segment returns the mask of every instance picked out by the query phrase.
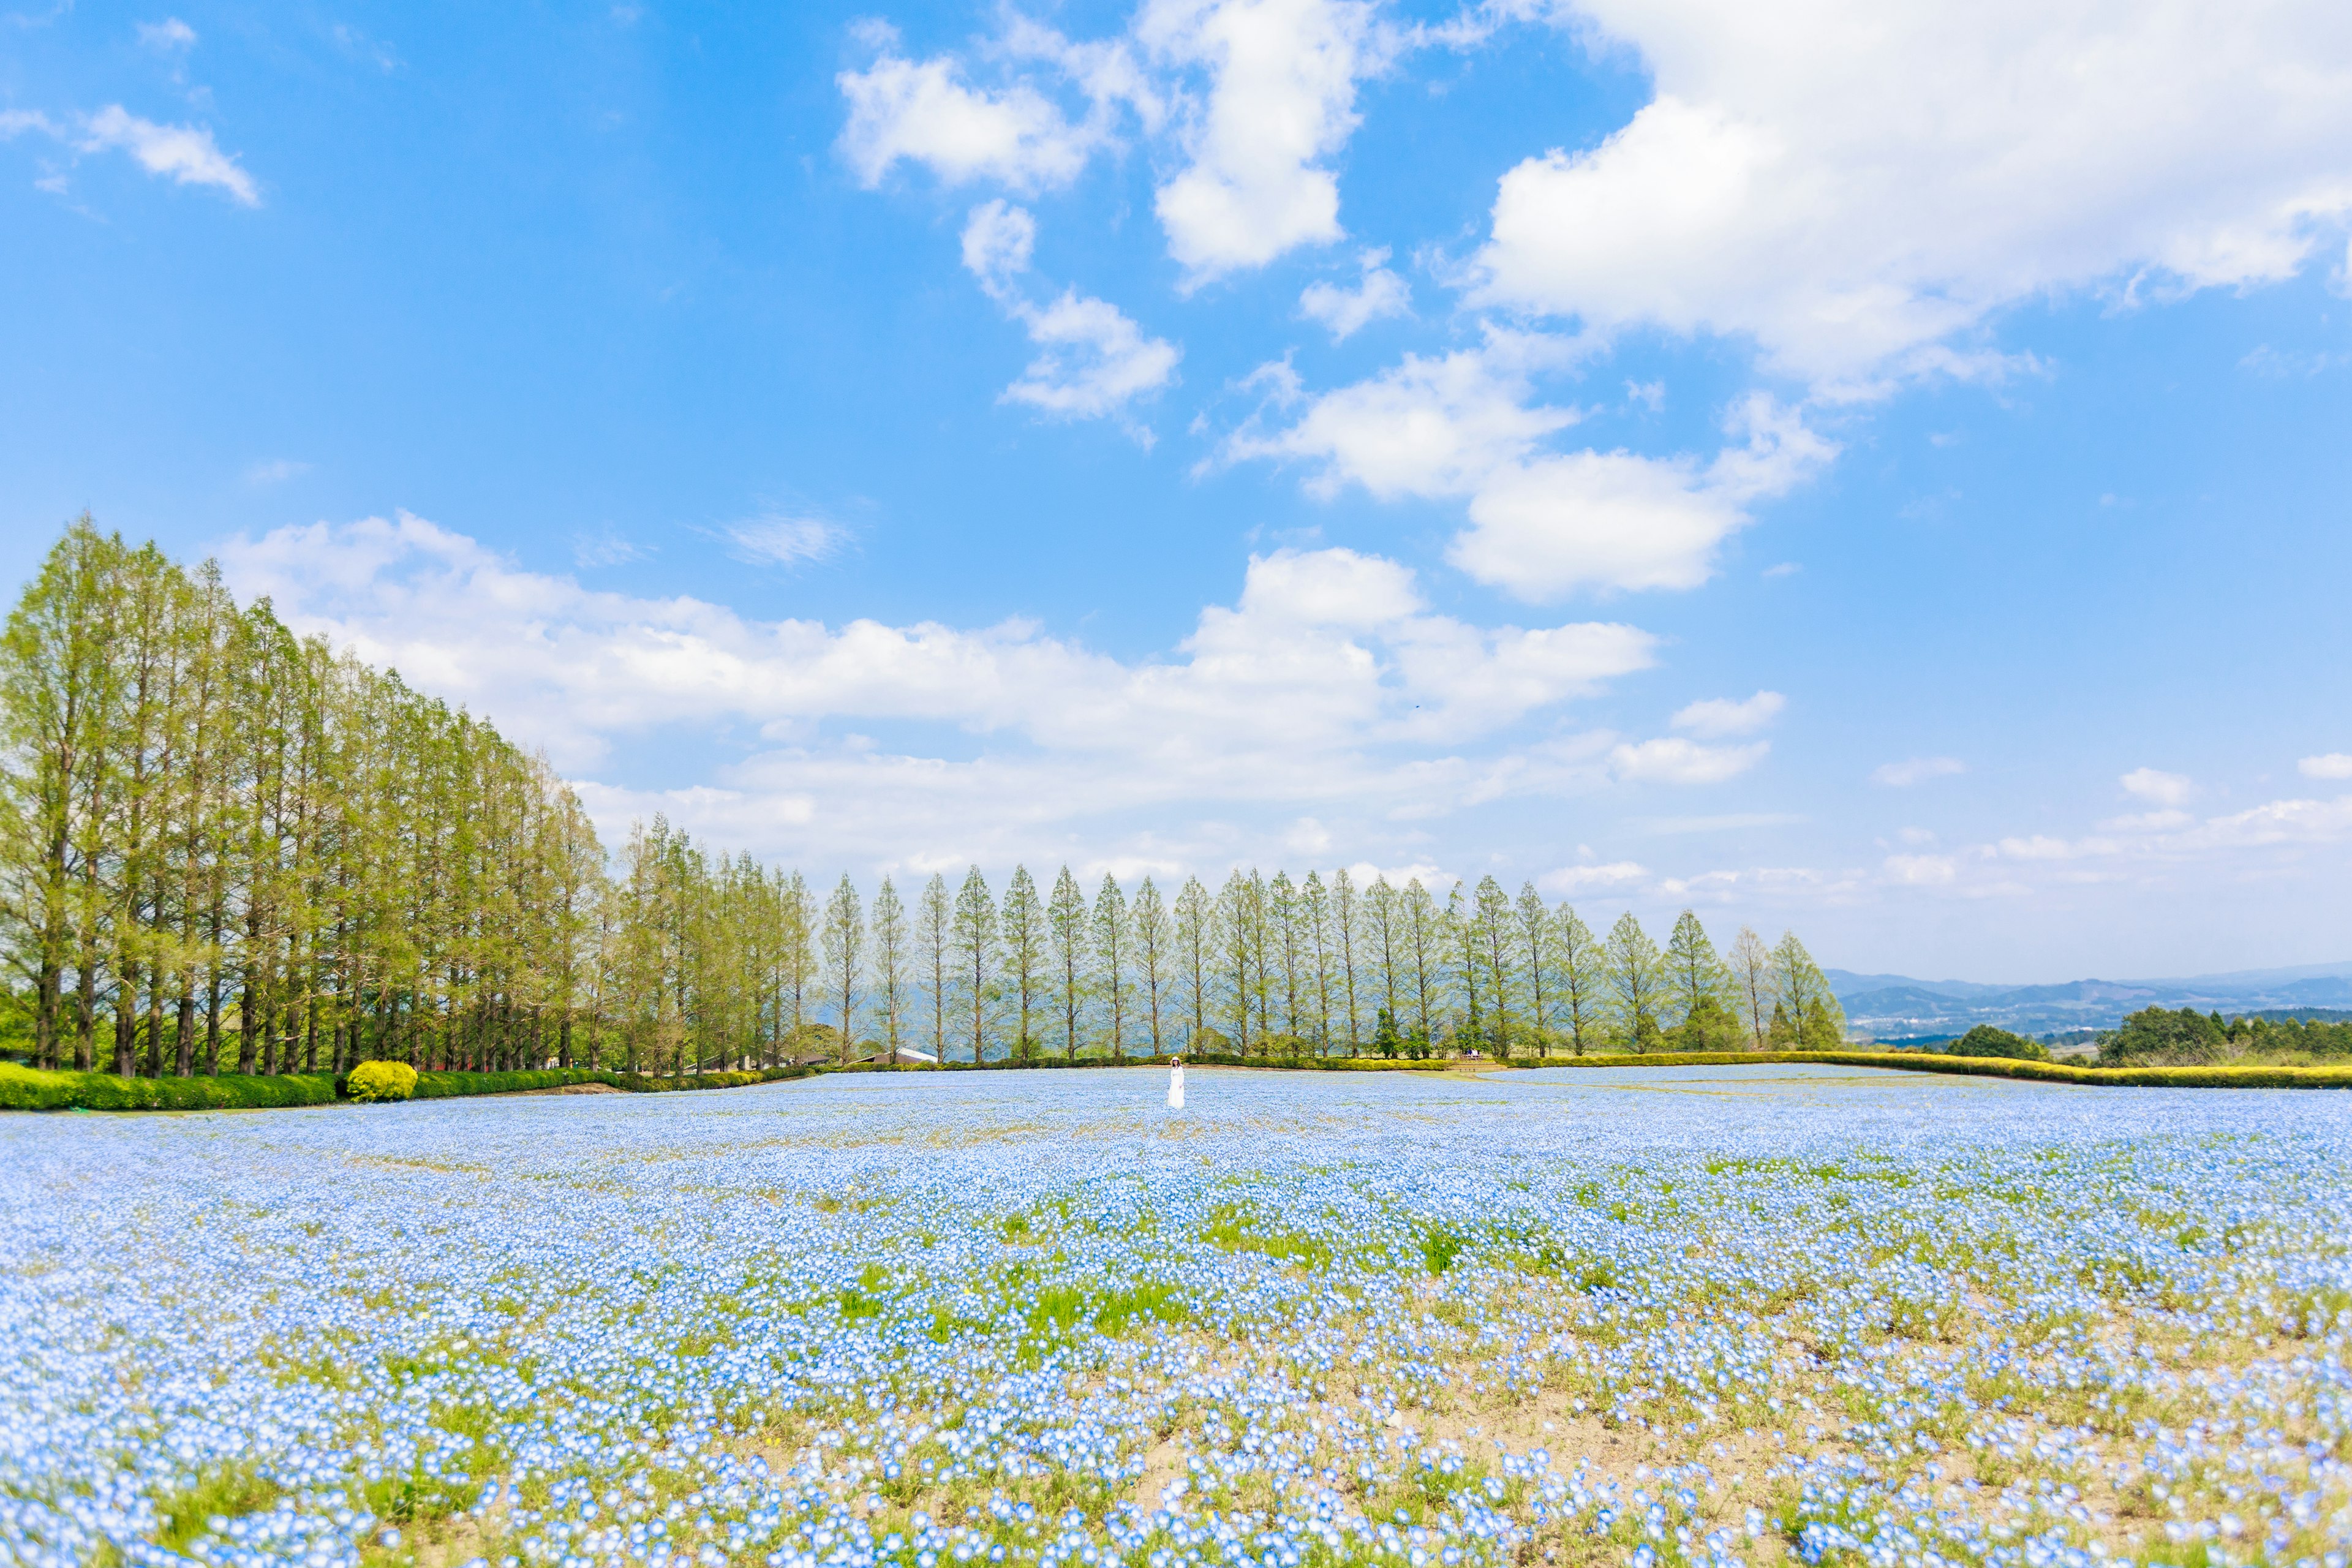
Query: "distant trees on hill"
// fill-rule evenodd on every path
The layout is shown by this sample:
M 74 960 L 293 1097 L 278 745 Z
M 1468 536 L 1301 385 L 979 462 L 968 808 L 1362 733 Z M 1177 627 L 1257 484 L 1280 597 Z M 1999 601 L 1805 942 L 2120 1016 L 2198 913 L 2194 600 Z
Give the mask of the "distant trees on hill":
M 2284 1016 L 2223 1019 L 2218 1012 L 2200 1014 L 2193 1008 L 2150 1007 L 2126 1016 L 2119 1029 L 2101 1039 L 2097 1058 L 2098 1066 L 2204 1065 L 2245 1060 L 2284 1062 L 2339 1060 L 2352 1056 L 2352 1022 Z
M 939 1060 L 1215 1050 L 1265 1056 L 1572 1053 L 1837 1046 L 1843 1015 L 1801 942 L 1740 931 L 1726 957 L 1686 910 L 1661 946 L 1629 912 L 1597 935 L 1574 909 L 1486 878 L 1443 889 L 1349 872 L 1234 870 L 1219 882 L 1082 884 L 1064 867 L 1046 888 L 1017 867 L 999 894 L 978 868 L 902 889 L 885 876 L 869 900 L 846 876 L 822 892 L 797 872 L 708 848 L 656 816 L 608 857 L 574 795 L 546 764 L 470 717 L 231 599 L 210 564 L 191 573 L 83 521 L 68 530 L 10 618 L 0 652 L 0 942 L 18 974 L 37 1063 L 144 1074 L 340 1070 L 362 1058 L 488 1070 L 552 1061 L 667 1072 L 910 1050 Z
M 1947 1054 L 1960 1056 L 1990 1057 L 2032 1060 L 2050 1060 L 2051 1054 L 2047 1047 L 2036 1041 L 1990 1025 L 1978 1025 L 1942 1049 Z

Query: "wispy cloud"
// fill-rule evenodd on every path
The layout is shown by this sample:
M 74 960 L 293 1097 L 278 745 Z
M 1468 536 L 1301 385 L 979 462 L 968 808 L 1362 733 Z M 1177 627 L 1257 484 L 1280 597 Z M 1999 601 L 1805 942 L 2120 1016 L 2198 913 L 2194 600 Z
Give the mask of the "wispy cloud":
M 1675 836 L 1742 830 L 1798 825 L 1809 820 L 1804 815 L 1788 813 L 1734 813 L 1703 816 L 1629 818 L 1627 826 L 1636 831 L 1655 836 Z
M 1966 772 L 1966 765 L 1960 760 L 1946 756 L 1910 759 L 1885 763 L 1874 770 L 1869 776 L 1871 783 L 1892 787 L 1908 787 L 1932 779 L 1958 774 Z
M 847 534 L 839 525 L 819 517 L 770 514 L 728 525 L 721 531 L 731 545 L 735 558 L 753 563 L 783 566 L 827 559 L 838 551 Z
M 259 206 L 258 187 L 249 174 L 218 147 L 208 126 L 163 124 L 133 115 L 120 104 L 111 104 L 88 118 L 78 144 L 83 152 L 122 150 L 151 174 L 169 176 L 179 184 L 220 188 L 242 205 Z
M 164 56 L 176 56 L 193 48 L 198 41 L 198 36 L 193 27 L 174 16 L 157 22 L 142 22 L 136 25 L 135 35 L 142 47 Z
M 653 553 L 653 548 L 627 539 L 607 525 L 598 532 L 576 534 L 572 541 L 575 563 L 583 568 L 609 567 L 642 560 Z
M 247 484 L 257 487 L 265 487 L 282 483 L 310 471 L 312 465 L 305 461 L 281 458 L 254 462 L 246 469 L 244 477 Z
M 1746 700 L 1716 699 L 1695 701 L 1676 712 L 1671 720 L 1673 728 L 1708 739 L 1752 733 L 1769 725 L 1787 705 L 1783 694 L 1761 689 Z

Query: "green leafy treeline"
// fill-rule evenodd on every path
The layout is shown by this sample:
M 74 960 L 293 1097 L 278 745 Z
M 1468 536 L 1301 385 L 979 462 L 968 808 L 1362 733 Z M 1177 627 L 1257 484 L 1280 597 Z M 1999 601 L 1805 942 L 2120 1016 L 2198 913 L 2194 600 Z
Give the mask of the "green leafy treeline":
M 2249 1061 L 2290 1063 L 2301 1061 L 2326 1062 L 2352 1058 L 2352 1021 L 2259 1016 L 2225 1020 L 2217 1013 L 2200 1014 L 2192 1008 L 2149 1007 L 2127 1016 L 2119 1029 L 2101 1039 L 2097 1059 L 2102 1067 L 2201 1066 Z
M 998 894 L 975 868 L 953 886 L 936 874 L 904 900 L 887 877 L 868 901 L 846 877 L 822 900 L 800 874 L 709 851 L 656 817 L 609 859 L 578 799 L 547 764 L 478 720 L 278 622 L 267 601 L 237 605 L 210 563 L 193 573 L 81 521 L 67 530 L 9 619 L 0 647 L 0 943 L 16 972 L 36 1068 L 107 1069 L 124 1079 L 341 1074 L 369 1058 L 479 1073 L 576 1067 L 672 1075 L 913 1051 L 940 1060 L 1194 1051 L 1270 1057 L 1836 1047 L 1844 1019 L 1819 969 L 1793 934 L 1772 945 L 1745 930 L 1724 955 L 1686 910 L 1662 948 L 1630 913 L 1597 934 L 1571 908 L 1484 879 L 1475 887 L 1235 870 L 1219 885 L 1101 882 L 1089 896 L 1065 867 L 1047 889 L 1018 868 Z

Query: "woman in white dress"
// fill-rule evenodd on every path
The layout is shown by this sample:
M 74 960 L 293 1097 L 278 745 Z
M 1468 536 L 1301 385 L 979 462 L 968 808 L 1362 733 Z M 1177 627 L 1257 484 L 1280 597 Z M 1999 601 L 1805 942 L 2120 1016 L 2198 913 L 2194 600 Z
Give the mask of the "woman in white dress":
M 1184 1072 L 1183 1064 L 1180 1057 L 1173 1061 L 1168 1094 L 1168 1105 L 1171 1110 L 1182 1110 L 1184 1105 Z

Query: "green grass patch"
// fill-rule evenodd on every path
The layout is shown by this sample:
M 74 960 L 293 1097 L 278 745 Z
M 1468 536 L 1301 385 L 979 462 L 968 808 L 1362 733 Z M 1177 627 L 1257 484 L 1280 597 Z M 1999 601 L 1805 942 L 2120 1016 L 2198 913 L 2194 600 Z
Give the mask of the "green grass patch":
M 1278 1225 L 1245 1200 L 1218 1204 L 1213 1208 L 1202 1239 L 1227 1253 L 1254 1253 L 1280 1263 L 1316 1272 L 1328 1268 L 1335 1255 L 1329 1243 L 1309 1234 Z
M 236 1519 L 267 1509 L 278 1500 L 282 1489 L 261 1474 L 256 1466 L 247 1461 L 205 1472 L 186 1488 L 153 1499 L 161 1520 L 154 1543 L 177 1554 L 196 1539 L 212 1532 L 212 1518 Z

